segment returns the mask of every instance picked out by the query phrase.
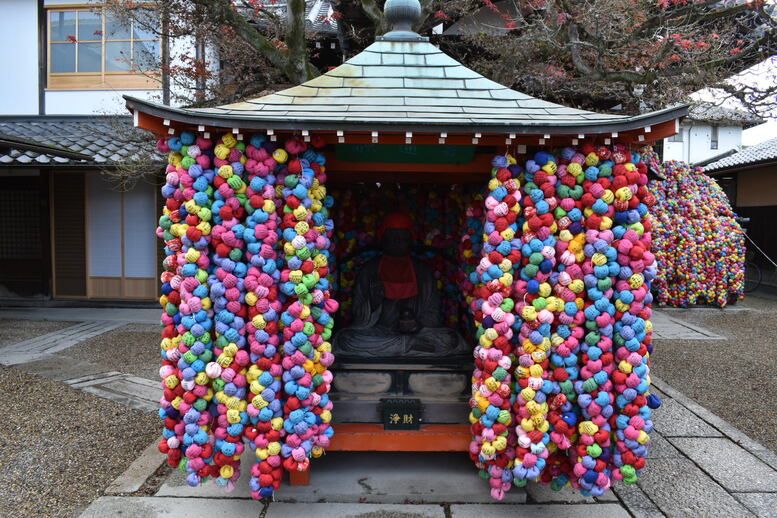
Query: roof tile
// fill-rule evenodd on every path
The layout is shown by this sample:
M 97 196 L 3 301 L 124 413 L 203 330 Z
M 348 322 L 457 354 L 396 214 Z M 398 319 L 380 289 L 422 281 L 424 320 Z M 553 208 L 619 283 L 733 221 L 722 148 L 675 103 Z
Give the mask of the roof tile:
M 746 148 L 734 154 L 728 156 L 704 166 L 705 172 L 712 172 L 727 169 L 732 169 L 738 167 L 761 162 L 772 161 L 777 161 L 777 137 Z
M 250 121 L 248 127 L 262 127 L 258 124 L 268 123 L 276 127 L 299 127 L 305 124 L 315 127 L 318 122 L 327 123 L 322 127 L 330 127 L 332 121 L 354 122 L 360 125 L 371 121 L 402 128 L 405 123 L 423 123 L 425 127 L 449 127 L 453 130 L 456 124 L 477 125 L 485 129 L 493 125 L 500 131 L 507 126 L 556 127 L 602 127 L 601 133 L 613 127 L 638 128 L 644 119 L 649 124 L 684 115 L 685 106 L 634 117 L 612 114 L 600 114 L 550 103 L 510 89 L 483 76 L 459 63 L 427 41 L 396 41 L 380 39 L 342 65 L 299 86 L 241 103 L 213 108 L 171 108 L 128 97 L 130 108 L 189 123 L 204 121 L 215 126 L 239 125 L 241 121 Z M 469 116 L 460 117 L 465 110 Z
M 130 117 L 100 116 L 0 116 L 0 133 L 90 156 L 92 160 L 81 160 L 50 154 L 44 154 L 31 151 L 22 151 L 12 148 L 4 153 L 0 152 L 0 164 L 21 164 L 25 165 L 66 164 L 87 165 L 91 163 L 111 164 L 125 160 L 138 151 L 138 145 L 116 140 L 126 127 L 128 139 L 135 131 L 139 135 L 144 133 L 131 127 Z

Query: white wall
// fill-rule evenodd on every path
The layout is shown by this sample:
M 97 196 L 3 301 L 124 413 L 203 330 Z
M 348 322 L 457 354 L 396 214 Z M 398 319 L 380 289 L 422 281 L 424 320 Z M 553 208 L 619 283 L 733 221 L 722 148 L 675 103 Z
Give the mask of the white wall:
M 55 115 L 102 114 L 128 114 L 122 95 L 128 95 L 161 103 L 161 90 L 131 90 L 123 91 L 115 90 L 79 91 L 45 91 L 46 114 Z
M 36 0 L 0 0 L 0 61 L 5 73 L 0 85 L 0 115 L 7 114 L 38 114 L 38 49 L 37 22 L 38 12 Z
M 670 142 L 669 139 L 664 139 L 664 147 L 663 160 L 680 160 L 690 163 L 699 162 L 723 153 L 731 149 L 738 149 L 742 142 L 742 126 L 718 126 L 718 149 L 711 149 L 712 125 L 695 123 L 681 125 L 681 130 L 683 137 L 683 142 Z

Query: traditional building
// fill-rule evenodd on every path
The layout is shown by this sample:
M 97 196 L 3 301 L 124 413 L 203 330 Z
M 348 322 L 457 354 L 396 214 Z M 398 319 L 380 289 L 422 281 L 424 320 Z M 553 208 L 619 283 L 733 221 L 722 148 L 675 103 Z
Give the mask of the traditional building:
M 687 117 L 683 120 L 677 133 L 663 141 L 663 148 L 662 159 L 684 161 L 692 164 L 711 159 L 733 149 L 739 149 L 742 144 L 742 132 L 747 129 L 764 123 L 764 120 L 748 112 L 707 103 L 699 102 L 691 106 Z

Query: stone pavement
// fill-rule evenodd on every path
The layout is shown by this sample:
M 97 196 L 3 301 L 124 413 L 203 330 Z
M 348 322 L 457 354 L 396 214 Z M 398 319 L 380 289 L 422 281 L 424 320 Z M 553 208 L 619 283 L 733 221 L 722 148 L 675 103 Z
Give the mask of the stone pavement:
M 653 335 L 653 340 L 666 340 L 670 339 L 687 340 L 714 340 L 725 339 L 725 337 L 718 335 L 707 329 L 694 325 L 672 316 L 670 312 L 662 309 L 653 311 L 651 320 L 654 328 Z
M 331 453 L 312 463 L 311 486 L 283 486 L 272 503 L 251 501 L 247 487 L 249 459 L 245 459 L 242 480 L 234 492 L 227 494 L 211 484 L 196 489 L 186 486 L 181 472 L 169 470 L 153 444 L 83 512 L 82 517 L 142 517 L 171 516 L 212 518 L 232 513 L 259 518 L 315 516 L 382 518 L 525 516 L 670 517 L 777 517 L 777 455 L 655 377 L 654 390 L 662 397 L 663 405 L 656 412 L 648 465 L 635 486 L 618 485 L 603 498 L 587 498 L 569 489 L 558 492 L 531 483 L 524 492 L 514 489 L 502 503 L 491 502 L 486 484 L 478 477 L 465 454 Z M 68 316 L 81 323 L 58 332 L 62 340 L 48 335 L 0 349 L 0 360 L 17 359 L 29 349 L 31 357 L 13 363 L 20 368 L 121 403 L 154 411 L 158 382 L 108 370 L 99 365 L 67 358 L 56 353 L 80 340 L 74 328 L 80 326 L 84 335 L 105 331 L 127 323 L 126 314 L 67 308 L 46 308 L 47 319 L 66 320 Z M 670 316 L 669 312 L 656 311 L 654 322 L 657 337 L 705 340 L 715 339 L 719 336 Z M 35 311 L 23 310 L 28 318 L 42 318 Z M 6 310 L 0 310 L 0 318 L 12 317 Z M 138 313 L 139 320 L 151 318 Z
M 160 309 L 156 307 L 152 308 L 126 308 L 118 307 L 114 308 L 94 307 L 1 307 L 0 312 L 0 319 L 23 319 L 65 321 L 74 321 L 78 322 L 94 320 L 128 323 L 141 323 L 158 324 L 160 320 Z

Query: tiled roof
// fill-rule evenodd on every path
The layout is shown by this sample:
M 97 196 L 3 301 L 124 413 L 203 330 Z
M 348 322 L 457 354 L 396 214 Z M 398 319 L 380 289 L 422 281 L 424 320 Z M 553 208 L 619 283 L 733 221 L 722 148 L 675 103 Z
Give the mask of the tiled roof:
M 705 172 L 715 172 L 764 162 L 777 161 L 777 137 L 746 148 L 738 152 L 704 166 Z
M 134 130 L 130 117 L 100 116 L 0 116 L 0 132 L 9 137 L 0 150 L 0 165 L 111 165 L 119 162 L 143 157 L 150 148 L 139 144 L 141 140 L 136 143 L 117 140 L 117 135 L 143 134 L 138 130 Z M 89 160 L 80 160 L 70 153 L 60 153 L 61 149 L 87 156 Z M 12 137 L 26 141 L 15 147 Z M 32 150 L 37 143 L 44 149 Z M 47 147 L 53 147 L 48 153 L 42 151 Z
M 226 127 L 239 123 L 245 129 L 386 129 L 396 131 L 453 131 L 461 129 L 535 134 L 561 128 L 570 133 L 599 133 L 640 128 L 686 115 L 686 106 L 631 117 L 599 113 L 567 107 L 538 99 L 499 84 L 462 65 L 423 38 L 400 41 L 385 36 L 342 65 L 301 85 L 262 97 L 216 107 L 177 109 L 126 96 L 128 108 L 179 122 Z
M 698 121 L 726 124 L 741 126 L 745 129 L 759 125 L 765 122 L 765 120 L 746 111 L 719 106 L 709 103 L 702 102 L 694 104 L 689 108 L 688 119 Z

